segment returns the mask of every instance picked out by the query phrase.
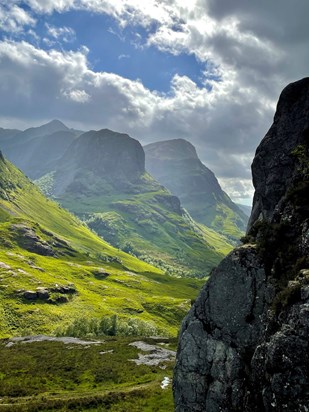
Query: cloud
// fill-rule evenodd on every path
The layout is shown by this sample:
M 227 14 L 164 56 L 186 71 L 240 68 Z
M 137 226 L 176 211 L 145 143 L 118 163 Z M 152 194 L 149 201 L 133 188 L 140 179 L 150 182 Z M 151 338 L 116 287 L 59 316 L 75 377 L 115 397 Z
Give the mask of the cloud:
M 251 180 L 247 179 L 237 179 L 239 180 L 231 179 L 223 179 L 219 179 L 220 184 L 224 191 L 228 192 L 230 197 L 237 203 L 251 205 L 250 199 L 252 199 L 254 192 L 251 182 Z
M 10 4 L 10 2 L 4 3 L 0 2 L 0 26 L 1 30 L 6 32 L 17 33 L 23 30 L 24 26 L 35 26 L 36 21 L 31 15 L 31 14 L 27 12 L 16 4 Z
M 82 90 L 74 89 L 76 90 L 71 90 L 67 92 L 65 91 L 63 92 L 64 96 L 66 96 L 73 101 L 77 102 L 78 103 L 85 103 L 89 101 L 90 99 L 90 95 L 83 90 Z
M 309 38 L 307 18 L 309 11 L 309 2 L 305 0 L 291 0 L 249 2 L 245 0 L 150 0 L 146 2 L 140 0 L 27 0 L 30 11 L 24 11 L 16 0 L 0 8 L 0 22 L 4 21 L 3 9 L 10 10 L 4 28 L 16 32 L 22 30 L 26 25 L 35 26 L 35 16 L 70 10 L 84 10 L 94 13 L 104 13 L 114 18 L 119 23 L 119 37 L 126 26 L 143 26 L 147 37 L 139 40 L 139 45 L 157 48 L 163 52 L 177 55 L 182 53 L 194 55 L 204 67 L 200 82 L 205 87 L 200 87 L 190 78 L 176 74 L 172 79 L 169 92 L 165 94 L 150 91 L 139 81 L 132 81 L 112 73 L 96 72 L 91 69 L 86 50 L 66 52 L 53 50 L 45 51 L 27 43 L 3 41 L 0 45 L 0 89 L 3 97 L 0 103 L 0 111 L 6 120 L 11 116 L 31 121 L 59 117 L 63 120 L 88 128 L 107 127 L 126 132 L 146 143 L 153 141 L 180 137 L 190 140 L 197 147 L 200 157 L 217 175 L 225 186 L 235 197 L 250 194 L 250 163 L 257 145 L 266 132 L 271 123 L 279 93 L 286 84 L 308 74 L 309 60 L 308 44 Z M 46 41 L 64 41 L 75 36 L 68 28 L 48 25 L 49 36 Z
M 45 25 L 47 30 L 47 34 L 51 37 L 57 40 L 62 41 L 66 43 L 69 43 L 75 40 L 76 34 L 75 32 L 72 28 L 64 26 L 65 27 L 57 27 L 46 23 Z
M 130 57 L 130 55 L 126 54 L 120 54 L 118 57 L 119 60 L 125 59 L 129 59 Z

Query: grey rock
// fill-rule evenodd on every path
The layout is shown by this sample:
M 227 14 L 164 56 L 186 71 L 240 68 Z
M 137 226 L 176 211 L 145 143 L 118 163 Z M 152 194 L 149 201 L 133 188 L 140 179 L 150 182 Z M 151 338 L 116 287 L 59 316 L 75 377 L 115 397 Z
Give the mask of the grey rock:
M 182 324 L 173 381 L 175 408 L 176 412 L 230 412 L 243 411 L 247 412 L 276 411 L 300 412 L 308 410 L 309 400 L 308 385 L 309 367 L 309 263 L 308 234 L 309 220 L 308 199 L 309 177 L 309 77 L 289 86 L 282 92 L 273 124 L 257 150 L 252 167 L 254 184 L 256 189 L 248 233 L 251 243 L 233 250 L 216 268 Z
M 28 290 L 24 292 L 23 292 L 22 296 L 27 300 L 29 300 L 33 301 L 37 299 L 37 293 L 34 291 Z
M 133 346 L 145 352 L 151 352 L 147 354 L 138 353 L 138 359 L 133 359 L 129 360 L 139 365 L 157 366 L 162 363 L 173 360 L 175 358 L 176 352 L 165 348 L 160 347 L 156 345 L 151 345 L 146 343 L 142 341 L 138 341 L 128 344 L 131 346 Z
M 10 347 L 19 343 L 27 344 L 37 342 L 49 341 L 54 342 L 61 342 L 65 344 L 73 344 L 85 346 L 92 345 L 98 345 L 102 343 L 102 341 L 92 341 L 82 340 L 78 338 L 72 337 L 57 337 L 42 335 L 32 335 L 34 336 L 15 337 L 11 338 L 7 344 L 6 347 Z
M 46 288 L 42 287 L 38 287 L 36 290 L 38 300 L 39 299 L 45 300 L 49 299 L 50 295 L 49 290 Z

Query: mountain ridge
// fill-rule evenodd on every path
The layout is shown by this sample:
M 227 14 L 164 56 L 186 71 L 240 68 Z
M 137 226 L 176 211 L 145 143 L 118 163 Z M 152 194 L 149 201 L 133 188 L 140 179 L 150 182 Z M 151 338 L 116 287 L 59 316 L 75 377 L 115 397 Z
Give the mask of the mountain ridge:
M 197 273 L 201 276 L 206 276 L 208 272 L 224 253 L 232 249 L 226 239 L 213 231 L 195 223 L 186 211 L 182 209 L 179 199 L 168 191 L 145 171 L 145 155 L 140 142 L 126 135 L 104 129 L 100 131 L 90 131 L 80 136 L 73 142 L 57 165 L 57 170 L 51 175 L 40 180 L 41 187 L 48 184 L 48 193 L 53 196 L 66 208 L 76 214 L 101 236 L 115 246 L 134 254 L 140 258 L 166 268 L 180 274 L 184 272 Z

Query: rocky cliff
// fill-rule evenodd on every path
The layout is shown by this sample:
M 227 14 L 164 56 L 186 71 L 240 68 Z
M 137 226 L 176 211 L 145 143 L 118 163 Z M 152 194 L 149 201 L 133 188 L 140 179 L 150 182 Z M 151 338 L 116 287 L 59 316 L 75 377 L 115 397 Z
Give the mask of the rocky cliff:
M 210 412 L 257 411 L 282 411 L 295 412 L 308 411 L 309 403 L 308 380 L 309 370 L 309 204 L 309 77 L 285 87 L 280 97 L 273 124 L 257 149 L 252 168 L 255 189 L 254 204 L 244 245 L 231 252 L 214 271 L 183 323 L 180 336 L 174 380 L 175 407 L 177 412 L 205 411 Z

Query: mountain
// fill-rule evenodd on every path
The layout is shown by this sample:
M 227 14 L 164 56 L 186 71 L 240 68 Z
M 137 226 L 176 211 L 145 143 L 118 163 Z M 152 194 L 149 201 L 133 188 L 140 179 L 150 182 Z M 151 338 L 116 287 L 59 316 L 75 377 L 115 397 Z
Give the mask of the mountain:
M 165 270 L 182 276 L 191 275 L 202 277 L 206 276 L 208 272 L 231 248 L 226 239 L 213 231 L 195 223 L 188 213 L 183 210 L 178 199 L 150 176 L 145 170 L 145 155 L 142 147 L 138 141 L 125 134 L 121 134 L 106 129 L 98 131 L 91 131 L 83 134 L 72 143 L 57 165 L 56 171 L 41 178 L 38 183 L 44 192 L 56 198 L 59 203 L 79 217 L 108 242 L 128 252 Z
M 243 212 L 228 196 L 221 188 L 213 172 L 204 165 L 199 159 L 194 146 L 184 139 L 176 139 L 158 142 L 147 145 L 144 148 L 146 156 L 146 168 L 154 177 L 174 194 L 179 197 L 182 204 L 196 221 L 203 224 L 228 237 L 230 241 L 236 242 L 245 233 L 247 222 L 247 216 Z
M 21 131 L 17 129 L 8 129 L 0 128 L 0 139 L 1 143 L 9 140 L 13 137 L 20 133 L 21 133 Z
M 309 77 L 286 86 L 281 94 L 272 126 L 258 147 L 252 166 L 253 181 L 255 189 L 254 201 L 245 244 L 228 255 L 213 272 L 183 323 L 181 331 L 174 377 L 174 392 L 176 411 L 208 411 L 212 412 L 227 411 L 231 412 L 242 411 L 258 412 L 263 411 L 281 411 L 298 412 L 308 409 L 309 401 L 308 387 L 309 371 L 309 206 Z
M 0 151 L 0 337 L 40 334 L 69 334 L 73 330 L 75 334 L 102 333 L 115 333 L 116 327 L 120 323 L 124 333 L 176 335 L 180 321 L 195 295 L 200 281 L 193 279 L 176 279 L 163 274 L 160 270 L 132 256 L 114 248 L 97 236 L 75 217 L 54 202 L 44 197 L 34 184 L 6 159 Z
M 4 155 L 32 179 L 38 178 L 45 174 L 49 171 L 54 169 L 56 163 L 80 132 L 70 129 L 58 120 L 54 120 L 39 127 L 34 127 L 21 131 L 8 130 L 4 129 L 0 130 L 0 145 L 3 151 Z
M 252 207 L 250 206 L 237 203 L 236 204 L 245 214 L 249 218 L 251 213 Z

